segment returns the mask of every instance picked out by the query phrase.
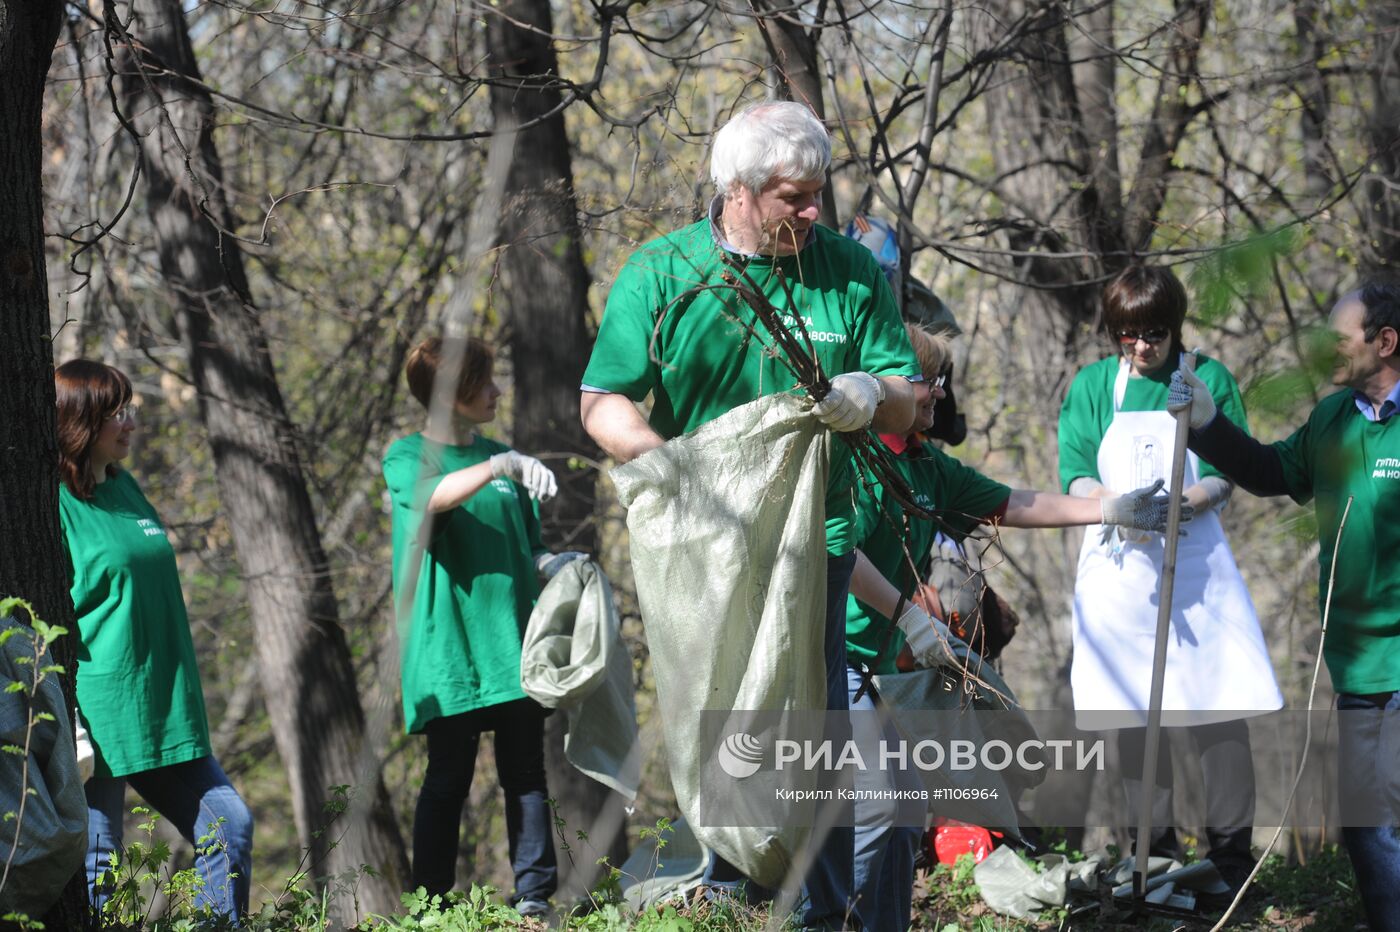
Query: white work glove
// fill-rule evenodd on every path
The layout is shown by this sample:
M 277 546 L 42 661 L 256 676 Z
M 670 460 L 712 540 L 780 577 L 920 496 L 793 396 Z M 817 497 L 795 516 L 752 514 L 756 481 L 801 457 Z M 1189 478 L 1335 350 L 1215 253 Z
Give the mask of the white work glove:
M 74 709 L 73 718 L 75 729 L 76 759 L 80 780 L 84 783 L 93 776 L 95 769 L 95 749 L 91 742 L 90 737 L 82 721 Z
M 1164 487 L 1164 480 L 1158 479 L 1154 484 L 1120 496 L 1101 499 L 1102 523 L 1107 526 L 1119 526 L 1142 531 L 1165 532 L 1167 522 L 1169 496 L 1156 494 Z M 1180 513 L 1182 523 L 1190 521 L 1194 514 L 1194 509 L 1183 500 Z
M 551 579 L 567 565 L 577 560 L 583 560 L 589 558 L 586 553 L 575 551 L 566 551 L 558 553 L 545 552 L 538 555 L 535 560 L 536 571 L 547 580 Z
M 1207 386 L 1194 372 L 1179 369 L 1171 375 L 1167 406 L 1169 411 L 1178 411 L 1190 407 L 1189 421 L 1192 429 L 1200 430 L 1210 423 L 1216 415 L 1217 407 Z
M 493 455 L 489 460 L 493 478 L 509 478 L 523 485 L 531 497 L 542 502 L 551 499 L 557 492 L 557 485 L 553 473 L 538 459 L 513 451 Z
M 876 377 L 864 372 L 852 372 L 839 375 L 832 379 L 829 391 L 825 398 L 814 405 L 812 411 L 823 424 L 838 433 L 850 432 L 867 427 L 873 419 L 877 405 L 885 398 L 884 386 Z
M 917 665 L 928 668 L 944 664 L 955 665 L 959 662 L 950 645 L 955 638 L 944 623 L 931 617 L 923 608 L 911 602 L 896 622 L 904 636 Z

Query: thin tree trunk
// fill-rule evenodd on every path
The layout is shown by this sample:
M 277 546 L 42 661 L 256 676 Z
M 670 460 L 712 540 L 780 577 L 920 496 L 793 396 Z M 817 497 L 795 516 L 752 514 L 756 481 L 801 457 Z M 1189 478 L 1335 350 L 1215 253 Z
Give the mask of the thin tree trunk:
M 578 415 L 578 390 L 593 341 L 587 323 L 590 277 L 583 260 L 568 138 L 557 83 L 557 57 L 551 42 L 552 18 L 548 0 L 502 0 L 490 18 L 488 44 L 492 77 L 491 105 L 497 124 L 522 125 L 507 181 L 501 236 L 499 304 L 506 309 L 515 398 L 514 443 L 529 454 L 553 453 L 565 455 L 545 458 L 560 480 L 560 495 L 542 511 L 546 547 L 597 552 L 594 469 L 571 469 L 567 456 L 597 460 L 601 454 L 583 430 Z M 628 852 L 624 834 L 615 828 L 600 837 L 592 827 L 611 797 L 608 789 L 575 771 L 562 756 L 564 717 L 556 714 L 547 721 L 548 782 L 570 847 L 577 853 L 576 831 L 594 832 L 583 852 L 572 854 L 572 867 L 591 878 L 597 870 L 593 862 L 604 854 L 618 867 Z M 569 886 L 580 890 L 579 877 Z
M 134 0 L 132 33 L 140 46 L 129 50 L 121 80 L 128 113 L 138 126 L 142 170 L 163 273 L 172 292 L 207 435 L 212 448 L 220 493 L 242 568 L 255 629 L 263 691 L 277 746 L 288 774 L 297 829 L 317 877 L 346 874 L 369 864 L 377 873 L 358 877 L 356 896 L 360 910 L 393 912 L 408 878 L 406 856 L 373 749 L 366 746 L 363 711 L 317 524 L 257 309 L 252 301 L 238 243 L 226 232 L 230 224 L 219 159 L 213 139 L 214 113 L 209 96 L 196 85 L 199 74 L 179 0 Z M 322 832 L 340 798 L 333 788 L 347 786 L 357 796 L 349 811 Z
M 1100 207 L 1095 219 L 1100 227 L 1094 236 L 1104 249 L 1115 251 L 1123 249 L 1123 198 L 1118 136 L 1116 86 L 1117 56 L 1114 51 L 1114 0 L 1101 0 L 1079 17 L 1076 28 L 1070 32 L 1068 50 L 1073 61 L 1073 75 L 1086 140 L 1087 170 L 1092 178 Z
M 778 80 L 777 92 L 781 98 L 806 103 L 820 119 L 825 119 L 822 83 L 815 32 L 802 23 L 795 7 L 785 3 L 777 4 L 770 0 L 753 0 L 753 8 L 759 15 L 757 20 L 759 28 L 769 52 L 773 70 Z M 822 191 L 823 198 L 819 222 L 833 229 L 838 228 L 839 222 L 832 183 L 829 174 Z M 779 12 L 774 9 L 780 4 L 784 8 Z
M 1205 0 L 1178 0 L 1148 128 L 1139 157 L 1137 169 L 1127 203 L 1124 233 L 1131 249 L 1143 251 L 1150 247 L 1158 216 L 1166 199 L 1168 178 L 1172 170 L 1171 164 L 1193 113 L 1186 91 L 1198 80 L 1198 55 L 1211 12 L 1211 4 Z
M 0 381 L 0 510 L 0 595 L 26 598 L 45 621 L 65 627 L 71 634 L 53 645 L 54 660 L 68 672 L 61 678 L 68 709 L 76 708 L 74 685 L 76 624 L 69 588 L 69 562 L 59 520 L 57 430 L 52 348 L 43 235 L 41 115 L 47 74 L 62 21 L 62 4 L 48 0 L 0 0 L 0 345 L 6 348 L 6 374 Z M 49 929 L 78 930 L 88 927 L 85 875 L 80 868 L 42 920 Z
M 1295 0 L 1293 5 L 1295 25 L 1300 54 L 1306 63 L 1307 70 L 1299 82 L 1299 94 L 1302 104 L 1300 115 L 1300 132 L 1303 144 L 1303 164 L 1308 193 L 1317 197 L 1325 196 L 1333 184 L 1327 156 L 1327 141 L 1329 102 L 1327 85 L 1318 69 L 1326 50 L 1326 45 L 1319 33 L 1320 0 Z
M 1368 124 L 1372 163 L 1377 167 L 1360 187 L 1367 237 L 1362 256 L 1363 265 L 1369 274 L 1393 275 L 1400 266 L 1400 195 L 1396 187 L 1400 180 L 1400 3 L 1384 2 L 1368 7 L 1368 17 L 1373 21 L 1374 52 Z

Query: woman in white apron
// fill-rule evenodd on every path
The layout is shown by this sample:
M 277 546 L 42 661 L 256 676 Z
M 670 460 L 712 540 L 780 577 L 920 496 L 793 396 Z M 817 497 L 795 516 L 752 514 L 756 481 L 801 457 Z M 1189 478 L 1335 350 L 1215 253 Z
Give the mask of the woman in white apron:
M 1196 512 L 1187 535 L 1179 540 L 1161 724 L 1186 729 L 1200 756 L 1207 803 L 1209 857 L 1234 887 L 1249 870 L 1255 781 L 1245 717 L 1279 709 L 1282 701 L 1252 603 L 1223 532 L 1218 512 L 1228 499 L 1232 484 L 1188 453 L 1183 493 Z M 1183 358 L 1181 331 L 1188 299 L 1181 283 L 1168 269 L 1134 266 L 1121 273 L 1104 290 L 1104 325 L 1122 352 L 1084 369 L 1072 383 L 1059 422 L 1060 476 L 1063 488 L 1076 495 L 1108 495 L 1170 477 L 1176 422 L 1166 410 L 1167 383 Z M 1119 731 L 1119 752 L 1131 814 L 1138 811 L 1142 789 L 1141 772 L 1164 550 L 1164 535 L 1089 527 L 1080 553 L 1073 606 L 1072 686 L 1078 722 L 1086 729 L 1136 723 Z M 1154 798 L 1151 853 L 1179 857 L 1181 852 L 1172 823 L 1170 758 L 1162 753 Z M 1235 380 L 1222 364 L 1200 356 L 1195 370 L 1211 389 L 1219 410 L 1246 430 L 1244 407 Z

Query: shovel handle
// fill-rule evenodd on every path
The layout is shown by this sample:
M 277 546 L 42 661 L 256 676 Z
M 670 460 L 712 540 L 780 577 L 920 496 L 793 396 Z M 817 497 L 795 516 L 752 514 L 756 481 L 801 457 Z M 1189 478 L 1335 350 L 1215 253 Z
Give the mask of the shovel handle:
M 1165 670 L 1181 519 L 1181 506 L 1190 422 L 1190 406 L 1172 413 L 1176 421 L 1173 454 L 1168 491 L 1169 498 L 1162 573 L 1159 582 L 1159 603 L 1142 775 L 1143 791 L 1138 817 L 1133 882 L 1134 899 L 1145 899 L 1152 820 L 1152 805 L 1159 748 Z M 1192 352 L 1183 355 L 1181 369 L 1193 372 L 1197 356 Z

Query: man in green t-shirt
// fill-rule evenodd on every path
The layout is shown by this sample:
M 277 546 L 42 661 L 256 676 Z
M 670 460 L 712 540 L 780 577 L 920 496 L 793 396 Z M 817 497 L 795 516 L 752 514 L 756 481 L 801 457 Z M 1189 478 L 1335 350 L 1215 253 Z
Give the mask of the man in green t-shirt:
M 1247 436 L 1226 417 L 1218 417 L 1209 390 L 1190 372 L 1173 376 L 1169 407 L 1190 409 L 1190 447 L 1244 489 L 1256 495 L 1287 494 L 1300 504 L 1314 500 L 1319 534 L 1320 607 L 1329 621 L 1323 649 L 1341 710 L 1339 774 L 1344 786 L 1343 838 L 1357 876 L 1358 888 L 1372 929 L 1400 929 L 1400 714 L 1400 686 L 1400 452 L 1400 286 L 1371 284 L 1345 295 L 1331 311 L 1330 324 L 1337 341 L 1332 382 L 1345 388 L 1317 403 L 1306 423 L 1285 440 L 1267 446 Z M 1335 565 L 1335 583 L 1328 586 Z
M 913 419 L 913 393 L 908 381 L 920 377 L 891 292 L 872 255 L 862 245 L 816 224 L 832 145 L 826 130 L 805 104 L 769 101 L 739 112 L 715 135 L 710 170 L 718 191 L 705 219 L 648 243 L 629 258 L 614 282 L 582 387 L 581 416 L 587 431 L 614 460 L 626 462 L 761 396 L 800 389 L 752 307 L 723 278 L 737 273 L 781 313 L 783 326 L 795 334 L 805 333 L 832 388 L 811 410 L 832 431 L 906 431 Z M 824 631 L 828 710 L 846 710 L 844 627 L 846 595 L 854 559 L 851 461 L 845 444 L 833 443 L 827 500 L 827 608 Z M 846 918 L 851 887 L 852 831 L 847 827 L 830 832 L 807 879 L 803 924 L 841 928 Z M 708 874 L 711 882 L 738 882 L 739 876 L 720 863 Z M 650 414 L 644 418 L 635 405 L 651 396 Z

